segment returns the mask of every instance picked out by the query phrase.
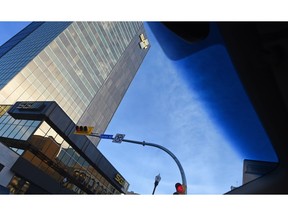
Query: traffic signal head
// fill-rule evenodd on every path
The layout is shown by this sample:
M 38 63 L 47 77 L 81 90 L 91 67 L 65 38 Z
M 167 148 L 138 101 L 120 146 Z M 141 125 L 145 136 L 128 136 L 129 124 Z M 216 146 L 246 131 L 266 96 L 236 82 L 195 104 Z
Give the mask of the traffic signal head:
M 185 189 L 183 185 L 179 183 L 177 183 L 175 184 L 176 192 L 173 194 L 184 194 L 185 193 Z
M 76 126 L 76 132 L 87 132 L 88 131 L 88 127 L 86 126 Z
M 94 128 L 95 127 L 83 126 L 78 126 L 78 124 L 75 128 L 75 130 L 74 134 L 83 135 L 90 135 L 92 132 Z

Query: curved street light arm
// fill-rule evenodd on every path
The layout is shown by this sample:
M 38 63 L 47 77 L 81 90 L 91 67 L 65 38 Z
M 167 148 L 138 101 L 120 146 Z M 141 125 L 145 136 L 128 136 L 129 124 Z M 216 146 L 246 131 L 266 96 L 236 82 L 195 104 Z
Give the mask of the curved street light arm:
M 113 142 L 122 143 L 120 142 L 125 142 L 142 145 L 145 146 L 145 145 L 155 147 L 160 149 L 164 151 L 170 155 L 173 158 L 177 165 L 180 171 L 181 176 L 182 180 L 182 185 L 184 186 L 185 190 L 185 194 L 187 194 L 187 183 L 186 178 L 183 167 L 182 166 L 180 162 L 177 158 L 171 151 L 164 147 L 158 144 L 151 143 L 143 141 L 139 141 L 124 139 L 124 136 L 126 135 L 121 136 L 121 138 L 117 141 L 113 140 L 115 139 L 115 136 L 114 139 L 112 135 Z M 103 138 L 102 136 L 97 133 L 92 133 L 88 136 L 95 136 L 93 137 Z M 107 139 L 111 139 L 110 137 Z M 120 133 L 119 135 L 121 135 Z M 117 138 L 117 135 L 116 136 Z
M 145 145 L 150 146 L 152 146 L 160 149 L 164 151 L 170 155 L 173 158 L 177 165 L 180 171 L 181 176 L 182 180 L 182 184 L 185 188 L 185 194 L 187 194 L 187 183 L 186 178 L 183 167 L 182 166 L 180 162 L 177 158 L 171 151 L 164 147 L 160 145 L 143 141 L 137 141 L 124 139 L 121 141 L 130 143 L 139 144 L 145 146 Z

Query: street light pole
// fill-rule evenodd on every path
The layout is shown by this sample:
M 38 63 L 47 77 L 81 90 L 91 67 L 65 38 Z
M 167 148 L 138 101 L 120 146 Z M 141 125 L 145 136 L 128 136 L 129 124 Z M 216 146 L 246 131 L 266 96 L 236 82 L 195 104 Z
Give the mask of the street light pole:
M 182 180 L 182 184 L 185 188 L 185 194 L 187 194 L 187 183 L 186 178 L 183 167 L 182 166 L 180 162 L 177 158 L 171 151 L 164 147 L 160 145 L 143 141 L 136 141 L 132 140 L 122 139 L 123 142 L 127 142 L 131 143 L 138 144 L 145 146 L 145 145 L 150 146 L 152 146 L 160 149 L 164 151 L 170 155 L 173 158 L 177 165 L 180 171 L 181 176 Z
M 125 135 L 123 134 L 116 134 L 116 136 L 114 138 L 113 135 L 100 134 L 100 135 L 97 133 L 92 133 L 88 135 L 98 137 L 102 139 L 112 139 L 112 141 L 118 143 L 125 142 L 142 145 L 145 146 L 150 146 L 158 148 L 164 151 L 170 155 L 174 160 L 179 168 L 182 180 L 182 184 L 185 190 L 184 194 L 187 194 L 187 183 L 186 178 L 183 167 L 182 166 L 180 162 L 177 158 L 171 151 L 164 147 L 160 145 L 143 141 L 139 141 L 124 139 Z
M 154 188 L 152 194 L 153 195 L 154 195 L 156 188 L 158 185 L 161 179 L 160 174 L 160 173 L 155 177 Z

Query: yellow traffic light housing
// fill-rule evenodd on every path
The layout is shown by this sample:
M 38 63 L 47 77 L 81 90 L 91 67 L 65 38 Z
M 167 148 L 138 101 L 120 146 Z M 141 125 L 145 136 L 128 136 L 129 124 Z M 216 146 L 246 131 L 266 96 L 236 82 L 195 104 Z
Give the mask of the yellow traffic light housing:
M 75 128 L 75 130 L 74 134 L 81 135 L 88 135 L 92 134 L 92 133 L 94 129 L 94 127 L 86 126 L 78 126 L 78 124 Z

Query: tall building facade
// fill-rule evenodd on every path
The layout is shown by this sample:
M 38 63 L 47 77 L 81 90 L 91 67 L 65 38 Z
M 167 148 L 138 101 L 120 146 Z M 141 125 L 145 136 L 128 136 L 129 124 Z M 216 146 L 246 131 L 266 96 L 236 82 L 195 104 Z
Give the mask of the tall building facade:
M 94 126 L 97 133 L 104 132 L 147 53 L 150 48 L 142 22 L 33 22 L 0 47 L 0 149 L 0 185 L 15 193 L 105 193 L 126 193 L 128 183 L 96 148 L 99 138 L 89 139 L 72 135 L 76 124 Z M 51 184 L 41 185 L 29 174 L 19 173 L 27 161 L 43 173 L 52 177 Z M 45 101 L 54 102 L 63 112 L 57 111 L 58 122 L 53 122 L 47 113 L 46 120 L 39 117 L 44 115 L 36 112 L 40 103 L 48 107 Z M 15 117 L 8 111 L 16 106 L 23 114 Z M 86 152 L 87 147 L 102 159 L 97 160 Z M 57 181 L 61 186 L 59 190 L 49 189 Z M 61 120 L 66 119 L 66 128 L 61 127 Z M 24 115 L 28 112 L 34 111 L 34 115 Z M 101 161 L 105 161 L 106 165 L 101 165 Z

